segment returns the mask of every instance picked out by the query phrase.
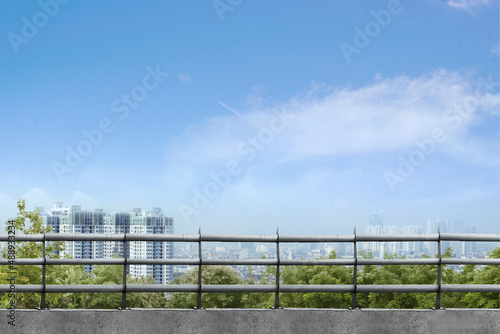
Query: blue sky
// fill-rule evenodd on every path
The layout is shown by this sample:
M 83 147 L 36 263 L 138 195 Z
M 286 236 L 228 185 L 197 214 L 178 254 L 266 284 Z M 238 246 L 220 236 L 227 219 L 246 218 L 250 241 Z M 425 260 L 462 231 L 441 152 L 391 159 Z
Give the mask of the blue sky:
M 174 219 L 177 233 L 195 233 L 200 225 L 205 232 L 272 234 L 279 225 L 281 233 L 302 234 L 351 233 L 355 225 L 363 230 L 370 213 L 383 212 L 386 225 L 424 225 L 428 217 L 445 217 L 487 233 L 500 233 L 499 1 L 486 0 L 414 1 L 227 1 L 92 1 L 44 0 L 4 2 L 0 5 L 0 104 L 2 119 L 0 127 L 0 220 L 15 215 L 17 198 L 26 198 L 29 207 L 50 207 L 56 199 L 89 209 L 126 210 L 136 206 L 148 209 L 159 206 Z

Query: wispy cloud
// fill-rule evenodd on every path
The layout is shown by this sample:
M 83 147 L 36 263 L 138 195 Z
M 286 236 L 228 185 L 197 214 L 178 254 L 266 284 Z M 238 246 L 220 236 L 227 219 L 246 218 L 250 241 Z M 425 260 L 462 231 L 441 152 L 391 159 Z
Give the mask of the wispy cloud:
M 16 214 L 16 201 L 13 200 L 9 195 L 2 193 L 0 193 L 0 222 L 2 223 L 7 220 L 10 219 L 15 218 Z M 1 230 L 0 228 L 0 233 L 4 232 L 3 227 Z
M 28 207 L 29 208 L 36 206 L 44 207 L 46 209 L 49 207 L 51 207 L 55 200 L 51 195 L 40 188 L 39 187 L 35 187 L 20 196 L 20 197 L 25 199 Z
M 184 73 L 182 73 L 182 72 L 178 74 L 178 78 L 181 82 L 185 83 L 189 83 L 192 82 L 192 79 L 190 74 Z
M 414 146 L 416 141 L 429 136 L 431 131 L 436 128 L 446 129 L 451 143 L 463 141 L 468 135 L 468 129 L 479 122 L 482 115 L 497 112 L 500 101 L 499 96 L 488 92 L 481 92 L 477 99 L 473 79 L 455 72 L 440 70 L 429 75 L 413 78 L 402 76 L 384 80 L 358 89 L 344 89 L 313 101 L 302 101 L 295 128 L 290 132 L 288 157 L 298 159 L 316 156 L 327 156 L 343 154 L 358 154 L 404 150 Z M 469 100 L 475 103 L 464 117 L 460 116 Z
M 469 11 L 477 7 L 484 6 L 488 6 L 492 3 L 488 0 L 450 0 L 446 3 L 450 6 L 455 8 L 464 10 Z
M 461 169 L 498 167 L 499 154 L 497 140 L 498 128 L 487 125 L 498 124 L 500 97 L 491 83 L 484 83 L 472 73 L 463 73 L 445 70 L 438 70 L 418 77 L 400 76 L 385 79 L 378 76 L 371 84 L 360 87 L 328 87 L 316 84 L 304 94 L 270 105 L 260 104 L 237 108 L 243 118 L 232 113 L 217 117 L 205 118 L 196 124 L 192 124 L 179 136 L 170 139 L 165 152 L 167 163 L 165 178 L 169 188 L 184 203 L 191 203 L 194 189 L 202 189 L 211 179 L 211 173 L 223 170 L 229 161 L 239 161 L 244 171 L 232 177 L 229 184 L 201 215 L 194 217 L 193 222 L 217 221 L 217 217 L 232 217 L 225 208 L 233 208 L 241 216 L 241 211 L 251 215 L 251 208 L 257 208 L 270 217 L 295 220 L 308 219 L 308 213 L 316 208 L 328 216 L 329 208 L 336 208 L 344 213 L 338 204 L 341 199 L 350 203 L 346 210 L 355 217 L 356 207 L 367 207 L 361 201 L 376 196 L 381 203 L 389 195 L 382 173 L 385 169 L 397 167 L 398 155 L 406 155 L 418 148 L 416 143 L 430 137 L 433 131 L 439 127 L 446 135 L 448 140 L 437 145 L 429 163 L 430 168 Z M 256 153 L 257 157 L 246 164 L 247 156 L 238 151 L 242 143 L 256 137 L 259 130 L 246 120 L 265 128 L 272 116 L 284 112 L 294 117 L 284 130 L 276 134 L 272 142 Z M 437 182 L 428 167 L 408 182 L 414 184 L 405 188 L 413 199 L 429 197 L 429 187 L 448 188 L 456 175 Z M 292 219 L 293 214 L 276 217 L 277 212 L 294 202 L 308 207 L 303 211 L 290 207 L 290 212 L 302 212 Z M 460 194 L 466 188 L 454 190 Z M 418 179 L 425 174 L 427 179 Z
M 491 52 L 497 55 L 498 57 L 500 54 L 500 45 L 494 45 L 493 47 L 492 45 Z
M 324 156 L 346 155 L 397 151 L 413 147 L 416 140 L 427 137 L 434 128 L 452 128 L 448 133 L 450 144 L 466 142 L 469 138 L 468 131 L 472 126 L 476 126 L 483 116 L 497 112 L 500 104 L 500 95 L 482 90 L 467 118 L 461 119 L 459 126 L 451 120 L 463 103 L 476 98 L 476 87 L 479 83 L 472 74 L 465 74 L 443 70 L 439 70 L 416 78 L 404 76 L 378 80 L 370 85 L 356 89 L 344 88 L 331 89 L 329 93 L 310 91 L 302 97 L 295 97 L 281 104 L 259 109 L 253 109 L 239 112 L 255 124 L 262 124 L 276 112 L 283 109 L 297 118 L 284 132 L 277 137 L 270 148 L 275 159 L 298 160 Z M 206 163 L 234 158 L 237 154 L 238 143 L 254 133 L 256 129 L 239 117 L 229 115 L 206 119 L 187 128 L 182 136 L 171 140 L 169 153 L 181 157 L 183 161 Z
M 90 210 L 102 207 L 102 203 L 101 205 L 91 196 L 86 194 L 81 191 L 75 191 L 72 195 L 70 199 L 68 204 L 76 204 L 81 205 L 83 209 L 88 209 Z

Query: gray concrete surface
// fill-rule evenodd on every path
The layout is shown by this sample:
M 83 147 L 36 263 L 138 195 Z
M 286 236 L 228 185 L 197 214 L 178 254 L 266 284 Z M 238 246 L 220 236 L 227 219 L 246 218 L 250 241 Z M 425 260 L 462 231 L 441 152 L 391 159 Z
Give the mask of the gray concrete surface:
M 1 309 L 0 334 L 17 333 L 107 333 L 159 333 L 186 334 L 191 333 L 214 334 L 293 334 L 368 333 L 482 333 L 500 333 L 500 310 L 468 309 L 427 310 L 397 310 L 377 309 L 355 310 L 323 309 L 296 309 L 264 310 L 226 309 L 178 310 L 149 309 L 117 310 L 15 310 L 15 326 L 9 325 L 8 310 Z

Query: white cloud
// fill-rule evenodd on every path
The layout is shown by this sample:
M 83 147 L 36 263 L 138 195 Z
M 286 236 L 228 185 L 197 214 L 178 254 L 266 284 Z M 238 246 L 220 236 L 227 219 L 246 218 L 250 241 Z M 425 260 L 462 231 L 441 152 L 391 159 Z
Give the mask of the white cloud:
M 43 207 L 45 210 L 52 206 L 55 200 L 52 196 L 38 187 L 36 187 L 21 195 L 20 197 L 26 200 L 27 209 L 31 210 L 35 207 Z
M 11 197 L 6 194 L 0 193 L 0 206 L 7 206 L 16 205 L 16 202 L 10 198 Z
M 19 197 L 26 200 L 27 208 L 28 210 L 32 210 L 36 207 L 43 207 L 45 211 L 46 211 L 52 207 L 57 200 L 50 194 L 38 187 L 33 188 Z M 90 209 L 99 208 L 98 202 L 91 196 L 90 196 L 78 190 L 73 192 L 69 200 L 64 204 L 76 204 L 80 205 L 84 208 Z M 0 208 L 5 207 L 10 207 L 16 210 L 16 202 L 7 195 L 5 194 L 0 194 Z
M 440 70 L 417 78 L 402 76 L 378 81 L 370 85 L 356 89 L 340 88 L 319 96 L 313 91 L 307 93 L 305 97 L 297 97 L 265 109 L 253 109 L 241 112 L 245 117 L 264 128 L 269 127 L 269 121 L 278 110 L 284 110 L 295 117 L 283 131 L 275 134 L 273 141 L 259 155 L 272 154 L 275 160 L 299 160 L 317 157 L 399 151 L 415 148 L 415 141 L 430 137 L 434 129 L 442 128 L 448 139 L 440 149 L 445 152 L 447 147 L 453 144 L 466 142 L 469 138 L 468 130 L 481 122 L 481 115 L 498 113 L 500 95 L 489 92 L 470 74 Z M 167 154 L 172 160 L 206 167 L 210 163 L 224 163 L 231 159 L 242 159 L 237 150 L 241 143 L 259 134 L 259 129 L 229 112 L 228 115 L 205 119 L 187 128 L 181 137 L 175 138 L 169 143 Z
M 10 196 L 8 194 L 0 193 L 0 222 L 3 222 L 9 219 L 15 218 L 17 214 L 17 200 L 20 198 L 26 200 L 27 210 L 33 210 L 37 207 L 43 207 L 45 211 L 53 204 L 54 198 L 50 195 L 38 187 L 35 187 L 30 190 L 22 194 L 14 199 Z
M 100 207 L 97 201 L 91 196 L 84 193 L 80 191 L 75 191 L 69 201 L 70 204 L 74 204 L 81 205 L 82 209 L 91 210 L 95 209 Z
M 449 6 L 460 9 L 469 11 L 473 8 L 481 6 L 487 6 L 491 5 L 489 0 L 449 0 L 447 3 Z
M 2 193 L 0 193 L 0 223 L 2 223 L 10 219 L 16 218 L 15 217 L 17 212 L 16 201 L 14 201 L 11 197 L 6 194 Z M 0 233 L 3 233 L 3 229 L 4 228 L 0 229 Z
M 184 73 L 180 73 L 178 74 L 178 78 L 181 82 L 185 83 L 189 83 L 192 82 L 192 79 L 190 74 Z
M 500 104 L 499 96 L 479 90 L 475 92 L 475 86 L 470 79 L 457 73 L 442 70 L 414 79 L 404 76 L 383 80 L 372 85 L 353 90 L 344 89 L 314 101 L 302 101 L 300 109 L 297 114 L 297 120 L 291 126 L 288 156 L 297 159 L 318 156 L 346 154 L 358 154 L 408 149 L 415 146 L 415 141 L 430 137 L 433 130 L 439 128 L 444 130 L 451 143 L 467 135 L 468 128 L 474 124 L 482 113 L 492 113 Z
M 492 45 L 491 52 L 497 55 L 498 57 L 500 54 L 500 45 L 494 45 L 493 47 Z
M 419 148 L 415 142 L 430 138 L 434 129 L 442 129 L 448 140 L 435 145 L 433 161 L 414 174 L 414 178 L 404 183 L 406 196 L 427 197 L 427 189 L 436 185 L 428 171 L 433 168 L 444 168 L 470 170 L 475 167 L 498 167 L 499 155 L 496 137 L 498 129 L 491 126 L 491 122 L 498 123 L 499 95 L 488 91 L 497 89 L 494 84 L 482 81 L 471 73 L 438 70 L 415 78 L 400 76 L 384 79 L 379 76 L 372 84 L 356 88 L 341 87 L 333 88 L 315 84 L 309 92 L 269 106 L 260 103 L 238 108 L 238 112 L 257 126 L 228 111 L 226 115 L 203 119 L 197 124 L 192 124 L 179 136 L 170 140 L 167 146 L 165 179 L 169 185 L 168 192 L 177 194 L 175 199 L 184 204 L 193 205 L 195 189 L 203 192 L 207 184 L 215 182 L 210 173 L 224 172 L 228 161 L 235 160 L 240 163 L 241 172 L 231 176 L 228 184 L 209 200 L 210 204 L 189 219 L 195 224 L 224 224 L 237 216 L 245 216 L 245 222 L 261 221 L 263 226 L 272 221 L 297 222 L 313 218 L 315 213 L 321 224 L 328 224 L 328 215 L 339 217 L 354 216 L 350 220 L 363 219 L 360 208 L 370 210 L 365 202 L 376 196 L 381 203 L 388 197 L 394 206 L 400 199 L 393 198 L 383 176 L 384 171 L 398 168 L 398 156 L 405 156 Z M 239 153 L 237 149 L 259 135 L 261 128 L 270 128 L 270 120 L 283 110 L 294 118 L 261 150 L 255 150 L 256 157 L 247 162 L 248 156 Z M 442 180 L 439 189 L 448 189 L 450 180 Z M 184 221 L 179 213 L 179 222 Z

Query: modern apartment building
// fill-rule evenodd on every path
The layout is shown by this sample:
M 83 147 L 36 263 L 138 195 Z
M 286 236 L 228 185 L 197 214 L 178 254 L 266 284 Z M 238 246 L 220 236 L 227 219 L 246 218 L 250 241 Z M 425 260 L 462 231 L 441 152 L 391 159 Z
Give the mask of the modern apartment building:
M 139 208 L 135 208 L 129 212 L 114 212 L 107 214 L 100 209 L 89 211 L 82 210 L 79 205 L 64 206 L 62 202 L 58 202 L 46 213 L 42 213 L 45 225 L 51 225 L 56 233 L 103 233 L 107 234 L 124 233 L 163 234 L 173 234 L 173 218 L 167 217 L 162 213 L 161 208 L 155 208 L 151 211 L 144 211 Z M 62 256 L 68 255 L 76 259 L 111 258 L 116 255 L 123 258 L 123 243 L 111 241 L 68 241 Z M 127 249 L 127 258 L 158 259 L 173 258 L 173 246 L 171 242 L 128 241 L 126 245 Z M 161 265 L 129 265 L 129 272 L 134 278 L 151 274 L 157 283 L 166 284 L 173 279 L 173 271 L 171 266 Z M 87 265 L 85 270 L 90 271 L 92 266 Z

